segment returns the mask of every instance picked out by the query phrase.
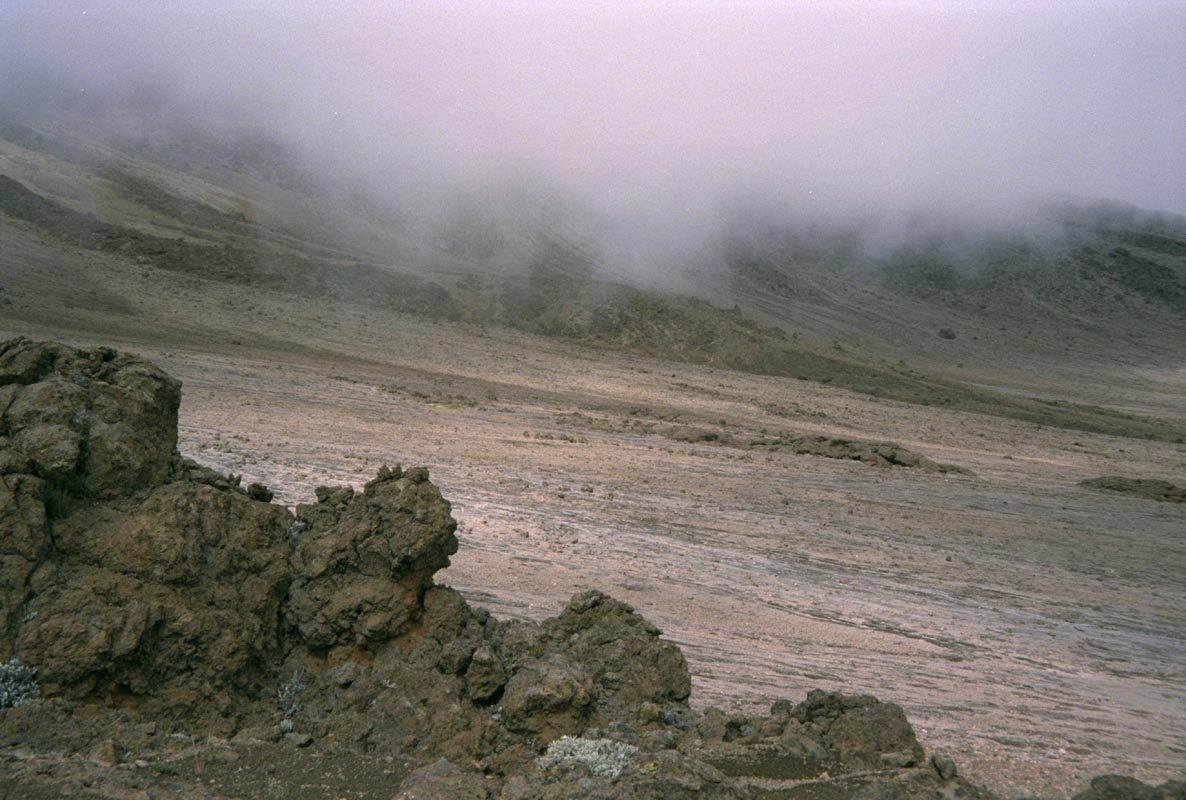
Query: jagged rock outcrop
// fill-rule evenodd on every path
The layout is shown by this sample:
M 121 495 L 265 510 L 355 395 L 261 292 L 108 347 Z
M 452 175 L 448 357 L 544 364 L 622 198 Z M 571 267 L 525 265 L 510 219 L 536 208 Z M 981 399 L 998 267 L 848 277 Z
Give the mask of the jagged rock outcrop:
M 575 596 L 559 616 L 543 623 L 537 634 L 510 651 L 511 673 L 502 698 L 507 728 L 549 740 L 561 735 L 578 733 L 590 725 L 606 725 L 614 721 L 635 721 L 640 711 L 685 702 L 691 690 L 690 673 L 681 651 L 659 639 L 660 632 L 628 606 L 595 590 Z
M 316 502 L 290 510 L 270 504 L 265 486 L 249 486 L 178 456 L 175 450 L 179 384 L 146 361 L 101 348 L 87 351 L 18 339 L 0 343 L 0 662 L 36 667 L 41 697 L 0 712 L 0 737 L 55 739 L 85 755 L 98 742 L 135 735 L 143 746 L 164 732 L 198 728 L 238 742 L 401 757 L 413 764 L 400 797 L 458 797 L 548 800 L 556 798 L 963 797 L 972 800 L 989 795 L 962 780 L 950 759 L 927 759 L 900 707 L 868 697 L 815 691 L 797 705 L 780 699 L 766 716 L 746 717 L 690 708 L 690 673 L 682 653 L 631 607 L 594 590 L 577 595 L 557 617 L 540 623 L 496 620 L 432 578 L 458 547 L 451 510 L 423 468 L 385 468 L 363 488 L 320 487 Z M 1109 798 L 1125 788 L 1109 778 L 1085 798 Z M 73 703 L 120 714 L 91 713 L 86 727 L 77 727 Z M 566 747 L 540 753 L 566 735 Z M 1170 786 L 1149 797 L 1175 797 Z
M 785 439 L 780 444 L 799 454 L 854 460 L 873 466 L 887 467 L 892 466 L 912 468 L 925 472 L 969 474 L 966 469 L 953 465 L 943 464 L 933 461 L 898 444 L 882 442 L 870 442 L 818 435 L 809 435 Z
M 176 444 L 180 384 L 151 363 L 104 347 L 86 351 L 19 338 L 0 343 L 0 450 L 12 451 L 2 459 L 14 473 L 23 455 L 31 473 L 75 494 L 104 498 L 117 497 L 164 482 L 171 471 Z
M 38 677 L 47 695 L 135 697 L 175 713 L 195 708 L 224 716 L 235 706 L 237 693 L 259 693 L 281 651 L 276 622 L 289 581 L 284 538 L 289 512 L 188 478 L 191 471 L 208 480 L 211 473 L 178 458 L 175 451 L 180 384 L 146 361 L 102 348 L 87 351 L 18 339 L 0 344 L 0 381 L 5 397 L 0 418 L 0 461 L 5 469 L 0 497 L 0 598 L 3 602 L 1 652 L 38 666 Z
M 318 504 L 299 507 L 291 530 L 293 579 L 286 615 L 301 642 L 316 651 L 338 647 L 366 647 L 387 641 L 407 630 L 421 612 L 423 597 L 436 571 L 447 566 L 458 545 L 449 506 L 421 467 L 403 472 L 397 467 L 394 471 L 384 468 L 359 496 L 349 487 L 318 489 Z

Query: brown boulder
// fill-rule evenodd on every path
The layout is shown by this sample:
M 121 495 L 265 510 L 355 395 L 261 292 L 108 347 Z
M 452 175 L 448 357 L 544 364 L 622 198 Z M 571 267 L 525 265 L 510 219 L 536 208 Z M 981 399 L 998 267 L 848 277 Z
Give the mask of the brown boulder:
M 21 629 L 18 645 L 22 660 L 39 665 L 44 683 L 73 695 L 119 692 L 141 695 L 169 688 L 200 687 L 200 692 L 258 691 L 270 664 L 280 653 L 279 627 L 280 609 L 288 583 L 284 532 L 291 517 L 285 509 L 251 501 L 241 494 L 219 491 L 204 485 L 178 483 L 162 486 L 138 498 L 109 503 L 88 503 L 54 524 L 55 558 L 44 563 L 30 579 L 29 619 Z
M 8 447 L 28 460 L 32 473 L 72 492 L 97 497 L 115 497 L 160 484 L 168 478 L 176 445 L 180 384 L 151 363 L 101 347 L 87 351 L 17 337 L 0 343 L 0 437 L 8 437 Z
M 307 647 L 324 650 L 335 646 L 372 647 L 399 636 L 419 617 L 425 592 L 432 584 L 432 574 L 447 566 L 458 545 L 450 507 L 422 469 L 411 470 L 405 475 L 398 469 L 383 469 L 360 496 L 347 487 L 337 490 L 319 490 L 320 503 L 297 507 L 298 526 L 292 555 L 293 579 L 287 613 L 288 623 Z
M 902 767 L 924 763 L 925 753 L 901 708 L 894 703 L 884 703 L 868 695 L 853 696 L 813 689 L 806 699 L 792 710 L 791 716 L 824 745 L 839 765 L 846 770 L 876 769 L 892 766 Z
M 548 742 L 561 736 L 578 733 L 584 728 L 589 708 L 595 697 L 594 683 L 582 665 L 558 653 L 548 653 L 542 657 L 525 662 L 508 681 L 502 698 L 503 716 L 507 728 L 514 732 L 534 735 L 540 743 Z
M 537 648 L 562 653 L 585 670 L 596 687 L 598 709 L 603 722 L 632 718 L 635 710 L 645 703 L 664 705 L 686 701 L 691 691 L 691 680 L 686 660 L 678 648 L 660 639 L 661 632 L 626 603 L 615 600 L 596 590 L 590 590 L 573 597 L 560 615 L 543 623 Z

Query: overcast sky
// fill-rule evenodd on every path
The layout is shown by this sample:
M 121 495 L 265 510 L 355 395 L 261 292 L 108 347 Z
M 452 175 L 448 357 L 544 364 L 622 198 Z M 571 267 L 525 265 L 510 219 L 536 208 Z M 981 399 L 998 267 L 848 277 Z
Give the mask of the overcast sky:
M 704 208 L 726 195 L 756 191 L 798 206 L 875 208 L 932 205 L 1011 210 L 1032 194 L 1114 199 L 1186 215 L 1186 2 L 767 2 L 272 2 L 0 2 L 0 80 L 16 83 L 31 68 L 71 93 L 96 93 L 152 83 L 206 113 L 220 105 L 274 126 L 338 168 L 387 177 L 396 169 L 477 188 L 530 174 L 610 210 Z

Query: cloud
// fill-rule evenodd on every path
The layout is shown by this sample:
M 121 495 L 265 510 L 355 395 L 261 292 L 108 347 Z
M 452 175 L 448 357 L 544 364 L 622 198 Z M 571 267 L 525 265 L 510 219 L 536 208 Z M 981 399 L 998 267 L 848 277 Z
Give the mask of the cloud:
M 7 3 L 0 13 L 0 62 L 11 88 L 101 97 L 135 91 L 157 93 L 177 106 L 272 126 L 329 169 L 368 178 L 391 192 L 416 186 L 486 192 L 509 182 L 538 183 L 615 217 L 655 214 L 659 219 L 707 220 L 724 198 L 760 194 L 806 215 L 926 208 L 963 209 L 970 215 L 1009 215 L 1034 195 L 1105 198 L 1186 215 L 1186 6 L 1177 3 L 597 2 L 562 2 L 280 3 L 187 2 Z

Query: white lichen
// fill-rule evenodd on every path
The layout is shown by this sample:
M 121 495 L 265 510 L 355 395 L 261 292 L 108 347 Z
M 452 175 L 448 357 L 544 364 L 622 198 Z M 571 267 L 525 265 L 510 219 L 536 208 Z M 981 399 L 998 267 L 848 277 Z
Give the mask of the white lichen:
M 278 688 L 277 693 L 277 707 L 282 713 L 284 721 L 289 719 L 300 710 L 299 696 L 305 687 L 302 681 L 303 671 L 298 669 L 294 672 L 289 681 Z
M 36 668 L 21 665 L 18 659 L 14 658 L 9 661 L 0 665 L 0 709 L 18 707 L 39 696 L 39 687 L 36 680 Z
M 638 752 L 638 747 L 608 739 L 593 739 L 565 736 L 550 743 L 544 755 L 537 759 L 537 765 L 544 770 L 563 763 L 578 763 L 584 765 L 592 775 L 600 777 L 618 778 Z

